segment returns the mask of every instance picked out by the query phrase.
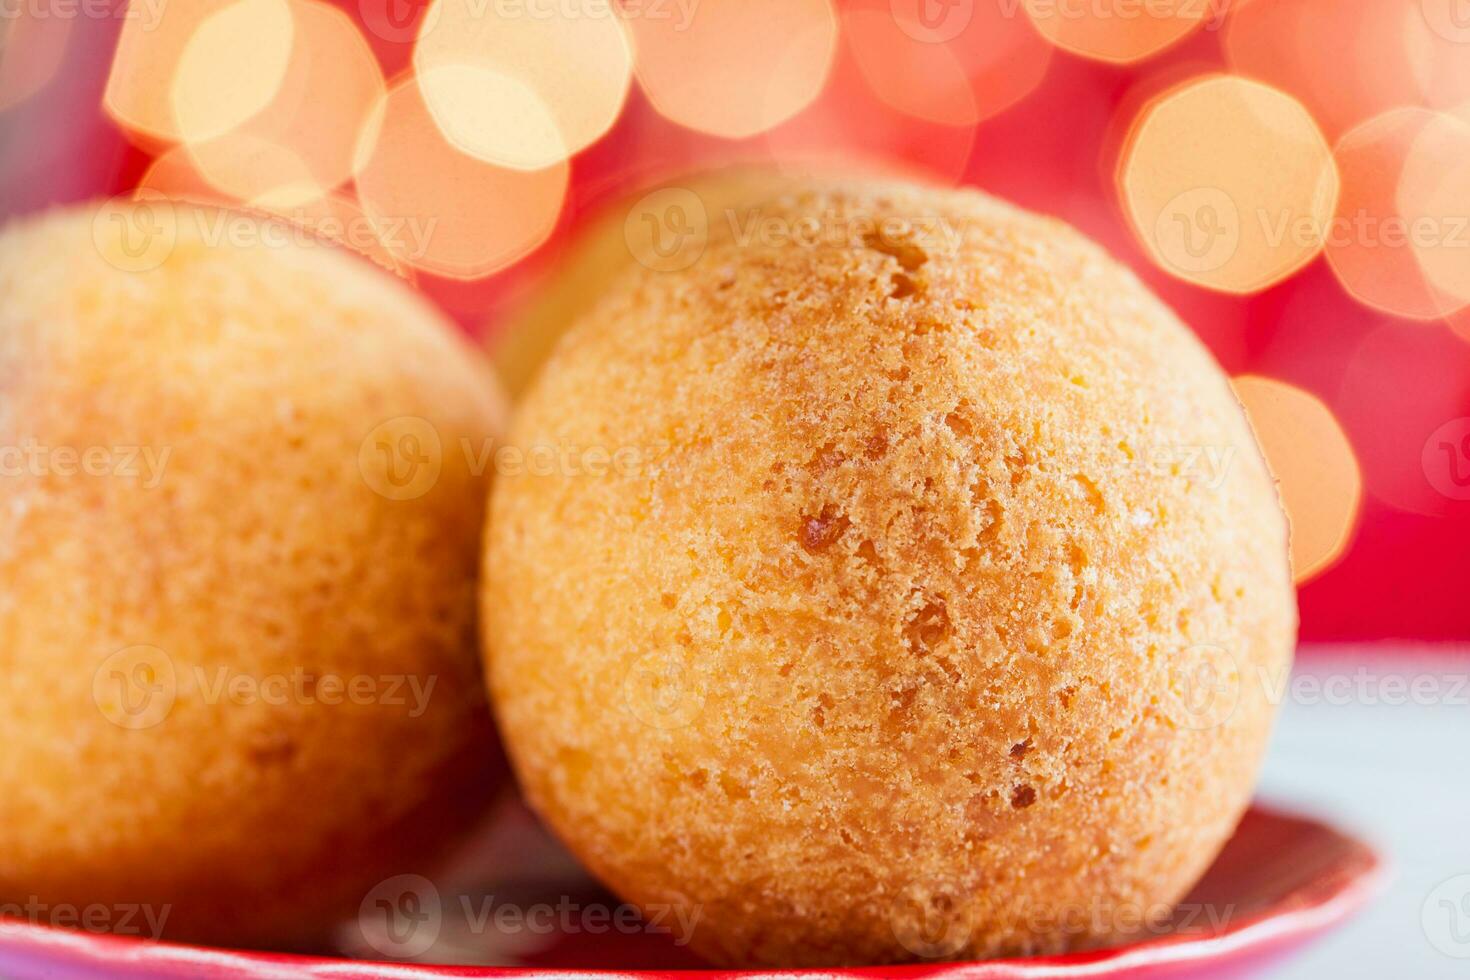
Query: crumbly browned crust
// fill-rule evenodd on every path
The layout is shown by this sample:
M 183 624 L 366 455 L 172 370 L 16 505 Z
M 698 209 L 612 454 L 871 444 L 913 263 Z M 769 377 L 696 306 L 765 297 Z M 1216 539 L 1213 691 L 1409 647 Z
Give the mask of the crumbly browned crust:
M 488 367 L 420 297 L 377 269 L 323 246 L 296 243 L 282 228 L 273 240 L 210 243 L 219 228 L 260 234 L 256 219 L 178 208 L 177 241 L 158 268 L 131 272 L 136 252 L 88 205 L 18 222 L 0 235 L 0 447 L 103 448 L 89 473 L 54 457 L 0 475 L 0 903 L 60 906 L 150 906 L 176 938 L 245 945 L 306 942 L 350 914 L 377 880 L 400 871 L 423 872 L 438 843 L 473 817 L 504 768 L 495 749 L 475 647 L 475 589 L 486 479 L 472 473 L 458 440 L 480 443 L 499 429 L 503 409 Z M 402 415 L 427 419 L 442 440 L 442 471 L 432 488 L 404 500 L 373 471 L 377 452 L 362 447 L 377 424 Z M 148 931 L 144 916 L 111 912 L 104 925 Z M 135 235 L 158 218 L 121 210 Z M 137 646 L 161 651 L 133 661 L 114 655 Z M 167 707 L 156 719 L 126 711 L 149 704 Z
M 1127 271 L 1067 227 L 975 194 L 871 183 L 830 183 L 766 201 L 767 216 L 820 221 L 816 244 L 713 242 L 699 262 L 681 272 L 629 271 L 557 349 L 512 423 L 512 445 L 559 447 L 574 464 L 595 447 L 624 451 L 622 466 L 557 465 L 502 478 L 493 492 L 482 604 L 493 701 L 528 799 L 593 871 L 631 901 L 696 907 L 695 947 L 717 963 L 792 966 L 1031 953 L 1139 937 L 1137 916 L 1177 900 L 1208 865 L 1246 806 L 1273 715 L 1266 688 L 1289 663 L 1296 623 L 1284 521 L 1273 486 L 1225 377 L 1190 332 Z M 1185 463 L 1187 447 L 1228 447 L 1234 457 L 1218 487 Z M 1222 710 L 1194 670 L 1216 666 L 1234 710 Z
M 609 203 L 587 221 L 538 286 L 488 336 L 488 349 L 502 384 L 510 398 L 519 399 L 567 329 L 593 307 L 617 276 L 638 261 L 635 252 L 645 253 L 656 233 L 662 254 L 651 254 L 664 269 L 679 267 L 701 253 L 708 241 L 743 233 L 756 213 L 748 209 L 805 179 L 767 165 L 736 163 L 680 173 Z M 831 169 L 813 161 L 800 170 L 818 172 Z M 648 221 L 660 223 L 657 233 L 649 231 Z

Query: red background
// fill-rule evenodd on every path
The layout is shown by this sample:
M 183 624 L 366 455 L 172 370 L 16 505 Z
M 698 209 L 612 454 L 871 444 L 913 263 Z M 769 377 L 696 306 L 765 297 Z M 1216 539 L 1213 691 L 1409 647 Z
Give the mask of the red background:
M 1421 451 L 1431 432 L 1452 419 L 1470 415 L 1470 345 L 1441 324 L 1415 324 L 1363 307 L 1345 293 L 1322 258 L 1284 282 L 1248 298 L 1217 294 L 1172 278 L 1148 261 L 1124 221 L 1112 186 L 1113 158 L 1141 94 L 1157 90 L 1159 80 L 1224 67 L 1217 32 L 1204 29 L 1169 51 L 1133 67 L 1112 67 L 1056 52 L 1041 86 L 1012 108 L 966 131 L 915 122 L 881 149 L 894 158 L 943 166 L 967 183 L 1074 223 L 1131 265 L 1192 325 L 1230 374 L 1261 373 L 1310 391 L 1331 407 L 1353 443 L 1367 488 L 1355 534 L 1342 560 L 1300 588 L 1302 638 L 1319 641 L 1407 638 L 1442 641 L 1470 639 L 1470 501 L 1453 501 L 1431 490 L 1421 468 Z M 0 217 L 24 213 L 52 204 L 117 193 L 132 187 L 151 159 L 105 119 L 98 107 L 119 22 L 78 18 L 63 67 L 41 93 L 0 114 Z M 622 118 L 604 139 L 574 158 L 566 208 L 555 236 L 518 267 L 472 283 L 420 277 L 420 285 L 473 334 L 492 332 L 498 315 L 551 264 L 581 215 L 656 173 L 742 151 L 740 144 L 691 133 L 657 116 L 635 85 Z M 888 112 L 866 90 L 847 50 L 841 50 L 828 87 L 817 103 L 783 126 L 799 133 L 836 114 L 858 123 Z M 367 33 L 389 76 L 406 67 L 410 48 Z M 1380 488 L 1397 487 L 1391 497 L 1415 511 L 1386 503 Z M 339 4 L 360 18 L 357 1 Z M 377 4 L 402 0 L 362 0 L 363 10 Z

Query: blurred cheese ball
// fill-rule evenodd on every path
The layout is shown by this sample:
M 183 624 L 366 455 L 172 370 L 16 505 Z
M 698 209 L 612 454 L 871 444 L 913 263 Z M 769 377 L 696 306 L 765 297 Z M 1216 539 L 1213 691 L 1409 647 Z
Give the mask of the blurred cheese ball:
M 493 363 L 508 394 L 518 400 L 570 325 L 591 309 L 619 274 L 638 263 L 664 271 L 678 271 L 698 261 L 711 241 L 752 236 L 762 228 L 761 202 L 828 170 L 821 164 L 789 161 L 781 168 L 753 163 L 735 163 L 683 173 L 618 198 L 594 213 L 535 289 L 490 336 L 488 347 Z
M 1288 666 L 1296 628 L 1285 522 L 1271 481 L 1226 378 L 1192 334 L 1127 271 L 1069 228 L 973 193 L 837 181 L 768 201 L 767 218 L 817 234 L 712 243 L 697 262 L 675 273 L 641 268 L 623 275 L 553 355 L 517 412 L 512 443 L 557 448 L 561 465 L 502 480 L 492 492 L 482 609 L 493 700 L 512 761 L 530 801 L 598 877 L 642 906 L 676 905 L 698 916 L 693 946 L 718 964 L 797 966 L 1026 954 L 1134 940 L 1205 871 L 1246 807 L 1273 716 L 1266 691 Z M 593 451 L 623 463 L 589 467 Z
M 238 214 L 153 203 L 77 207 L 18 222 L 0 234 L 0 653 L 0 903 L 39 900 L 44 908 L 141 907 L 173 938 L 243 945 L 309 943 L 339 921 L 387 874 L 428 871 L 439 847 L 475 816 L 504 771 L 488 719 L 475 641 L 475 581 L 486 488 L 460 444 L 479 446 L 498 432 L 504 409 L 489 368 L 422 299 L 385 273 L 279 225 Z M 142 914 L 100 926 L 149 932 Z

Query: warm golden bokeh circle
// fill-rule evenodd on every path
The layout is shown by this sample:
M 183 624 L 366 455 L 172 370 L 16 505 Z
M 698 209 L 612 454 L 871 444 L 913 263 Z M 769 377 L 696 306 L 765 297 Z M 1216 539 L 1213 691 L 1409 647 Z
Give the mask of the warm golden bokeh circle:
M 473 279 L 507 267 L 544 241 L 554 228 L 565 197 L 569 169 L 564 161 L 542 170 L 518 170 L 495 166 L 465 153 L 448 141 L 424 102 L 415 77 L 408 76 L 394 83 L 373 114 L 358 147 L 357 186 L 361 203 L 389 240 L 399 242 L 394 254 L 416 268 L 450 278 Z
M 1413 53 L 1421 82 L 1423 100 L 1431 107 L 1450 109 L 1462 108 L 1470 104 L 1470 13 L 1465 10 L 1464 0 L 1417 0 L 1416 6 L 1428 30 L 1416 35 L 1416 43 Z
M 260 203 L 274 207 L 287 208 L 319 199 L 336 184 L 323 184 L 300 153 L 292 147 L 242 131 L 232 131 L 209 141 L 202 151 L 189 144 L 181 144 L 176 150 L 189 154 L 198 175 L 228 200 Z
M 162 5 L 154 17 L 124 18 L 103 97 L 103 109 L 124 131 L 152 140 L 174 141 L 184 137 L 174 102 L 178 76 L 186 55 L 199 65 L 194 71 L 208 84 L 211 68 L 202 61 L 212 43 L 210 37 L 228 42 L 211 28 L 201 45 L 197 35 L 217 16 L 227 14 L 237 0 L 196 0 L 190 3 Z M 243 81 L 244 92 L 236 94 L 236 102 L 245 94 L 258 110 L 268 102 L 273 91 L 264 91 L 262 68 Z M 190 110 L 207 116 L 206 92 L 183 94 Z M 261 28 L 279 30 L 284 3 L 271 0 L 274 16 L 267 16 Z M 279 36 L 271 45 L 280 73 L 284 75 L 285 61 L 281 54 Z M 249 106 L 235 106 L 235 115 Z
M 1325 244 L 1325 256 L 1344 289 L 1360 301 L 1382 311 L 1407 318 L 1429 320 L 1445 316 L 1470 302 L 1470 297 L 1457 298 L 1431 285 L 1420 266 L 1420 250 L 1437 254 L 1454 245 L 1453 225 L 1470 223 L 1423 211 L 1434 190 L 1405 183 L 1405 166 L 1420 136 L 1438 117 L 1432 110 L 1406 107 L 1376 116 L 1343 134 L 1333 150 L 1342 183 L 1335 218 Z M 1470 231 L 1462 228 L 1461 254 L 1470 254 Z M 1415 210 L 1401 210 L 1400 199 Z
M 481 0 L 437 0 L 426 14 L 414 52 L 414 66 L 424 81 L 423 96 L 436 119 L 458 148 L 489 163 L 521 169 L 547 168 L 598 140 L 618 118 L 632 80 L 632 51 L 627 33 L 612 4 L 551 5 L 486 3 Z
M 642 5 L 625 18 L 635 37 L 637 79 L 660 114 L 688 128 L 726 138 L 743 138 L 767 131 L 802 110 L 819 95 L 830 70 L 838 39 L 837 17 L 830 0 L 704 0 L 682 10 L 671 6 Z
M 276 197 L 238 200 L 223 193 L 199 172 L 186 148 L 181 146 L 167 151 L 154 159 L 138 182 L 136 195 L 220 207 L 233 207 L 268 215 L 300 227 L 314 237 L 346 247 L 406 278 L 412 278 L 412 271 L 395 252 L 406 251 L 385 239 L 384 228 L 366 213 L 351 194 L 335 190 L 310 200 L 289 201 Z
M 1234 0 L 1223 30 L 1223 47 L 1231 69 L 1288 91 L 1306 105 L 1326 133 L 1333 138 L 1367 118 L 1398 106 L 1417 103 L 1427 83 L 1422 70 L 1434 39 L 1421 10 L 1421 0 Z
M 843 18 L 844 37 L 868 86 L 883 103 L 918 119 L 953 126 L 970 126 L 998 113 L 1025 97 L 1042 81 L 1050 62 L 1052 49 L 1022 17 L 1006 16 L 999 4 L 949 4 L 952 16 L 932 25 L 913 4 L 890 3 L 885 0 L 868 0 L 845 7 Z
M 568 146 L 550 106 L 530 86 L 515 77 L 478 64 L 449 63 L 428 67 L 416 76 L 421 95 L 442 132 L 452 145 L 470 156 L 490 164 L 517 169 L 535 170 L 556 164 L 568 158 Z
M 186 144 L 199 173 L 227 196 L 240 200 L 272 200 L 288 205 L 315 200 L 352 178 L 356 140 L 369 114 L 384 95 L 385 81 L 376 60 L 354 23 L 340 10 L 319 0 L 290 0 L 293 41 L 285 73 L 271 100 L 249 119 L 214 138 Z
M 231 131 L 268 107 L 285 81 L 295 46 L 295 20 L 289 0 L 237 0 L 200 22 L 182 47 L 167 89 L 176 137 L 185 142 L 202 142 Z
M 1176 43 L 1202 27 L 1223 17 L 1226 0 L 1150 0 L 1144 4 L 1136 0 L 1090 0 L 1084 3 L 1073 0 L 1024 0 L 1025 11 L 1037 30 L 1052 43 L 1063 49 L 1080 56 L 1113 63 L 1129 63 L 1151 56 Z
M 1133 228 L 1154 259 L 1168 272 L 1202 286 L 1230 293 L 1251 293 L 1277 282 L 1310 261 L 1319 251 L 1335 205 L 1338 183 L 1331 152 L 1308 112 L 1290 96 L 1264 85 L 1236 77 L 1215 74 L 1187 82 L 1157 97 L 1140 115 L 1126 142 L 1118 169 L 1119 192 Z
M 1364 484 L 1352 446 L 1331 410 L 1316 396 L 1276 379 L 1250 375 L 1234 378 L 1233 384 L 1276 481 L 1291 527 L 1291 559 L 1294 578 L 1299 584 L 1326 569 L 1342 555 L 1356 526 Z
M 201 0 L 184 7 L 166 7 L 157 21 L 125 20 L 122 24 L 102 99 L 102 109 L 116 125 L 133 135 L 164 140 L 176 138 L 177 132 L 170 96 L 173 75 L 180 55 L 201 22 L 229 4 L 230 0 Z
M 357 138 L 371 109 L 381 100 L 386 85 L 379 64 L 352 19 L 340 9 L 320 0 L 200 0 L 196 3 L 163 5 L 124 20 L 103 101 L 105 111 L 122 128 L 145 141 L 184 144 L 199 175 L 226 198 L 236 201 L 269 201 L 285 207 L 316 200 L 351 179 Z
M 1411 235 L 1408 243 L 1430 287 L 1448 298 L 1454 307 L 1470 303 L 1470 122 L 1455 115 L 1436 113 L 1417 131 L 1404 159 L 1395 201 L 1400 213 L 1419 218 L 1423 233 Z

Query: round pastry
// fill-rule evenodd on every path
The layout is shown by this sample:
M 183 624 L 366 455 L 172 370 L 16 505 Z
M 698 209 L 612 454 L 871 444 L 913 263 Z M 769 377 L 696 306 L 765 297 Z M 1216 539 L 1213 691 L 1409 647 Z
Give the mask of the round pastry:
M 867 182 L 828 182 L 766 202 L 766 216 L 794 234 L 715 242 L 687 269 L 627 271 L 557 349 L 522 402 L 508 442 L 546 464 L 502 471 L 492 496 L 481 606 L 493 702 L 512 761 L 530 802 L 595 874 L 633 903 L 685 912 L 696 950 L 717 963 L 790 967 L 1044 953 L 1142 938 L 1206 869 L 1246 808 L 1273 716 L 1266 682 L 1288 668 L 1296 628 L 1285 524 L 1273 484 L 1225 376 L 1196 339 L 1134 276 L 1069 228 L 974 193 Z
M 503 385 L 512 399 L 518 399 L 568 328 L 592 307 L 621 272 L 638 262 L 664 271 L 675 271 L 697 261 L 711 240 L 757 234 L 762 225 L 761 201 L 801 184 L 809 171 L 818 172 L 825 168 L 816 162 L 793 170 L 755 164 L 733 164 L 683 173 L 613 201 L 592 216 L 527 300 L 490 334 L 489 351 Z
M 61 924 L 88 908 L 87 927 L 225 944 L 288 945 L 315 941 L 388 874 L 426 871 L 440 847 L 475 816 L 505 770 L 488 716 L 475 641 L 475 586 L 487 479 L 474 461 L 502 423 L 502 403 L 489 368 L 420 297 L 385 273 L 272 221 L 157 202 L 76 207 L 17 222 L 0 234 L 0 890 L 0 904 Z

